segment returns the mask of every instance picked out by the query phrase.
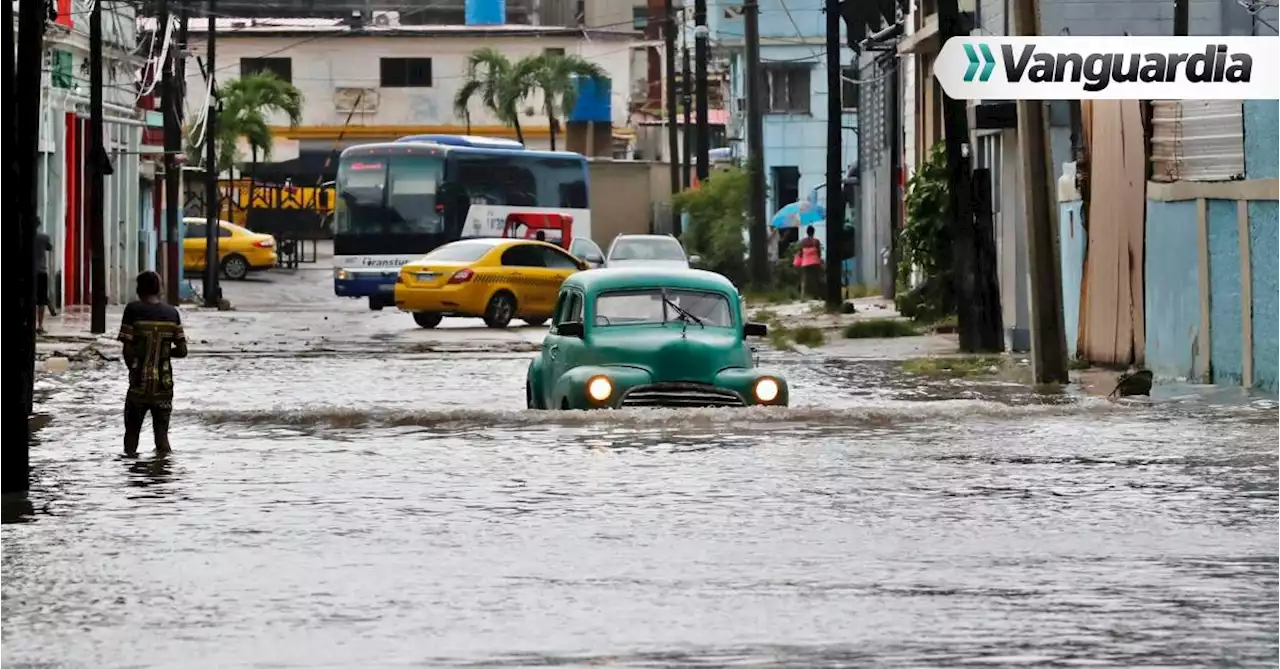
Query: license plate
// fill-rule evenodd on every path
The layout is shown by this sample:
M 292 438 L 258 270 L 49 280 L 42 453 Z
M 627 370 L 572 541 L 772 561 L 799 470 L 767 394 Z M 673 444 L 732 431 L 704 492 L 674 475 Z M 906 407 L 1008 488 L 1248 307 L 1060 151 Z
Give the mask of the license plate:
M 416 275 L 417 280 L 423 282 L 433 281 L 438 276 L 436 273 L 428 272 L 421 272 Z

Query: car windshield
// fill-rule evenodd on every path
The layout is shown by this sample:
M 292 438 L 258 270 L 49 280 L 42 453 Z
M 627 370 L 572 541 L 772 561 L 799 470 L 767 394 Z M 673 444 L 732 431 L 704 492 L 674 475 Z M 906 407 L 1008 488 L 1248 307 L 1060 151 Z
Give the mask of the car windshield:
M 473 262 L 478 260 L 495 247 L 491 244 L 480 242 L 458 242 L 439 247 L 424 256 L 420 261 L 425 262 Z
M 594 319 L 597 326 L 611 326 L 659 323 L 681 320 L 681 310 L 707 326 L 731 327 L 733 323 L 729 302 L 724 295 L 712 292 L 670 289 L 647 289 L 604 293 L 596 298 Z
M 620 239 L 614 246 L 610 260 L 647 260 L 682 261 L 686 260 L 683 250 L 679 243 L 675 239 L 651 238 L 647 239 Z

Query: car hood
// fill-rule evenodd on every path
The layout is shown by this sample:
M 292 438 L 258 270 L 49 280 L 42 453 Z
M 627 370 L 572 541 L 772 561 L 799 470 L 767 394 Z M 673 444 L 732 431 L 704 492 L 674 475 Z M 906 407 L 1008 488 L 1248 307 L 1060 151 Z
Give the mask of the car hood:
M 633 268 L 637 267 L 674 268 L 688 268 L 690 264 L 686 261 L 674 260 L 634 259 L 636 260 L 607 260 L 604 266 L 617 268 L 622 267 Z
M 615 328 L 597 328 L 591 340 L 596 365 L 626 365 L 644 368 L 651 373 L 654 382 L 687 382 L 710 383 L 718 372 L 729 367 L 750 367 L 750 354 L 735 330 L 724 328 L 701 328 L 692 324 L 682 336 L 680 327 L 669 325 L 623 326 Z

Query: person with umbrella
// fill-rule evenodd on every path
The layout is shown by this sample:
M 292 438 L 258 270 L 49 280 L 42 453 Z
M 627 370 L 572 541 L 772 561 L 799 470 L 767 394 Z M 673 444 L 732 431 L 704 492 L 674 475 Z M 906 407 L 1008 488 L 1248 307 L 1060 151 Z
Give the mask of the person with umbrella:
M 814 276 L 813 285 L 819 286 L 818 279 L 822 265 L 822 245 L 815 235 L 814 224 L 825 222 L 826 217 L 825 208 L 816 203 L 816 191 L 808 199 L 786 205 L 775 214 L 771 222 L 771 227 L 778 229 L 799 229 L 805 225 L 806 236 L 800 241 L 800 250 L 793 260 L 793 266 L 801 270 L 801 282 L 800 291 L 802 296 L 807 296 L 806 291 L 809 276 Z

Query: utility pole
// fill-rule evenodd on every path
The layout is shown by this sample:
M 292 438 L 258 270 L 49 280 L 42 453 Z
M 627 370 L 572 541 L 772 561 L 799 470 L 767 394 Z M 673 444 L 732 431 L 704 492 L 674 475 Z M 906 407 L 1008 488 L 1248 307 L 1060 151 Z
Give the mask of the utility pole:
M 746 56 L 746 80 L 744 85 L 746 98 L 747 156 L 749 183 L 749 253 L 752 282 L 759 287 L 767 286 L 769 279 L 769 272 L 766 227 L 765 183 L 763 161 L 763 111 L 761 107 L 760 72 L 759 8 L 758 0 L 745 0 L 743 7 Z
M 218 249 L 221 210 L 218 183 L 217 148 L 217 118 L 220 107 L 215 74 L 216 70 L 216 0 L 208 0 L 206 72 L 210 92 L 205 126 L 206 172 L 206 254 L 204 278 L 204 307 L 216 308 L 220 299 Z
M 886 299 L 893 300 L 896 296 L 898 263 L 900 258 L 899 239 L 902 224 L 903 186 L 902 114 L 901 105 L 900 83 L 896 50 L 884 60 L 886 73 L 879 76 L 887 76 L 886 82 L 889 104 L 886 122 L 889 138 L 891 185 L 891 193 L 889 207 L 889 223 L 890 233 L 888 278 L 882 285 L 887 289 L 884 295 Z
M 991 230 L 978 231 L 973 209 L 972 176 L 969 154 L 969 133 L 966 102 L 944 94 L 943 106 L 950 207 L 953 219 L 954 292 L 957 309 L 960 350 L 968 353 L 989 352 L 1002 352 L 1004 347 L 1002 317 L 996 272 L 994 236 Z M 948 39 L 969 34 L 962 24 L 957 0 L 938 0 L 937 11 L 940 42 L 943 46 Z
M 103 95 L 102 8 L 103 0 L 95 0 L 92 4 L 90 16 L 90 119 L 88 149 L 89 179 L 87 186 L 87 204 L 91 249 L 90 281 L 91 285 L 91 313 L 90 332 L 96 334 L 106 333 L 106 287 L 104 209 L 104 172 L 109 160 L 104 145 Z
M 1027 225 L 1031 289 L 1031 305 L 1032 371 L 1036 384 L 1069 382 L 1064 326 L 1056 214 L 1053 196 L 1057 191 L 1052 182 L 1051 152 L 1048 140 L 1048 121 L 1043 100 L 1018 100 L 1017 107 L 1020 168 L 1023 176 L 1025 219 Z M 1030 37 L 1038 34 L 1039 17 L 1037 0 L 1015 0 L 1013 20 L 1015 36 Z
M 843 83 L 842 79 L 840 30 L 842 18 L 839 8 L 839 0 L 826 0 L 826 25 L 827 108 L 826 219 L 826 303 L 828 307 L 838 307 L 843 301 L 842 283 L 843 267 L 842 259 L 844 248 L 843 240 L 845 212 L 843 184 L 842 135 L 843 106 L 842 97 Z
M 165 237 L 166 243 L 164 248 L 166 292 L 168 302 L 176 306 L 180 300 L 178 273 L 173 251 L 179 243 L 177 231 L 177 205 L 179 194 L 176 153 L 181 151 L 181 134 L 179 118 L 179 94 L 175 76 L 176 60 L 176 39 L 171 39 L 164 60 L 160 65 L 162 69 L 161 95 L 164 137 L 164 195 Z M 161 2 L 159 20 L 152 39 L 161 39 L 162 50 L 164 41 L 169 34 L 171 19 L 168 2 Z
M 665 19 L 663 26 L 665 73 L 666 123 L 668 144 L 667 151 L 669 166 L 670 191 L 674 195 L 680 192 L 679 138 L 677 132 L 676 67 L 675 60 L 676 56 L 675 35 L 676 24 L 673 0 L 664 0 Z M 682 233 L 680 215 L 671 207 L 672 230 L 677 239 Z
M 22 331 L 12 357 L 6 356 L 4 380 L 4 439 L 0 451 L 0 486 L 3 493 L 25 493 L 29 488 L 29 420 L 33 405 L 35 338 L 35 294 L 34 253 L 41 84 L 46 6 L 43 0 L 21 0 L 18 11 L 16 59 L 12 44 L 13 20 L 11 3 L 6 2 L 5 93 L 12 111 L 5 115 L 6 144 L 15 148 L 8 156 L 7 175 L 13 178 L 4 203 L 16 213 L 16 233 L 4 252 L 5 266 L 12 269 L 5 279 L 5 321 Z
M 689 49 L 686 42 L 682 46 L 683 71 L 682 82 L 682 96 L 683 118 L 681 135 L 682 141 L 682 174 L 681 178 L 682 188 L 687 188 L 691 185 L 692 161 L 692 151 L 693 147 L 690 134 L 690 129 L 693 125 L 692 120 L 693 94 L 693 82 Z
M 1189 10 L 1190 0 L 1174 0 L 1174 36 L 1185 36 L 1189 35 Z
M 709 56 L 706 0 L 695 0 L 695 41 L 697 144 L 697 177 L 700 183 L 708 178 L 710 169 L 709 152 L 709 139 L 708 60 Z

